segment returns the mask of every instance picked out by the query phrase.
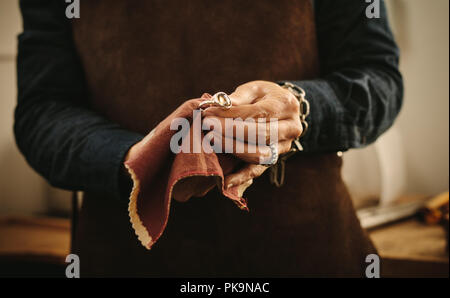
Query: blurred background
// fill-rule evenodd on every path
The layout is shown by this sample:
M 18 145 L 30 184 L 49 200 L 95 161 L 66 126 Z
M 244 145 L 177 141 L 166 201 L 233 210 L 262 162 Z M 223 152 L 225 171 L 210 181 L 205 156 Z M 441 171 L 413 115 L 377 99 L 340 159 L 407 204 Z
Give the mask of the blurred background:
M 354 198 L 355 205 L 359 210 L 372 206 L 389 206 L 397 202 L 423 200 L 448 191 L 449 185 L 449 0 L 388 0 L 387 2 L 392 27 L 401 50 L 401 70 L 404 76 L 405 90 L 404 105 L 400 115 L 394 126 L 374 144 L 364 149 L 354 150 L 344 153 L 344 164 L 343 175 Z M 21 19 L 17 0 L 2 0 L 0 5 L 0 217 L 6 226 L 6 218 L 34 218 L 38 216 L 68 218 L 70 213 L 71 193 L 53 188 L 29 167 L 16 147 L 13 135 L 13 113 L 16 102 L 16 72 L 15 67 L 17 36 L 21 30 Z M 58 228 L 62 231 L 69 229 L 65 221 L 58 221 L 49 225 Z M 5 240 L 5 236 L 0 236 L 0 256 Z M 379 245 L 391 245 L 390 240 Z M 68 241 L 67 235 L 60 241 Z M 368 216 L 363 211 L 361 217 Z M 365 220 L 366 226 L 372 225 Z M 416 238 L 414 233 L 411 237 Z

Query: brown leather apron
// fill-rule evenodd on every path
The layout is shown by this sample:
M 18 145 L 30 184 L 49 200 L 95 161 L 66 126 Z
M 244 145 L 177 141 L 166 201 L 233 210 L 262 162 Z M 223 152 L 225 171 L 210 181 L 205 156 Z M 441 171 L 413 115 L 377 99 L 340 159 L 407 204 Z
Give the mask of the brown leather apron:
M 310 0 L 211 1 L 207 0 L 180 1 L 170 0 L 128 1 L 118 0 L 84 1 L 81 5 L 81 18 L 73 22 L 75 44 L 84 67 L 91 96 L 91 105 L 95 110 L 126 128 L 146 134 L 186 99 L 200 97 L 203 92 L 232 91 L 240 84 L 257 79 L 273 81 L 310 79 L 318 77 L 318 60 L 313 12 Z M 374 252 L 374 248 L 361 228 L 348 193 L 341 177 L 341 159 L 335 154 L 299 154 L 290 158 L 286 170 L 287 179 L 283 188 L 277 188 L 269 183 L 268 171 L 247 190 L 250 213 L 240 211 L 230 200 L 224 199 L 215 189 L 203 198 L 195 198 L 186 203 L 173 202 L 167 230 L 149 252 L 139 244 L 129 221 L 126 202 L 120 203 L 102 194 L 85 193 L 74 249 L 80 256 L 82 276 L 363 276 L 366 254 Z

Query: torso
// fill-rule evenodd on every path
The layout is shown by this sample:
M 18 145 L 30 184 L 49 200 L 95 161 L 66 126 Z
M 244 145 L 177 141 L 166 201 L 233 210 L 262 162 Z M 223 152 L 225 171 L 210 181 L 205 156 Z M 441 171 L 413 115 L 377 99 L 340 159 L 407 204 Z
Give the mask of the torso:
M 274 81 L 311 79 L 318 77 L 318 60 L 313 13 L 310 0 L 213 1 L 209 0 L 177 1 L 171 0 L 130 1 L 115 0 L 84 1 L 81 6 L 81 18 L 73 22 L 74 40 L 84 68 L 91 95 L 91 105 L 95 110 L 128 129 L 143 133 L 147 133 L 185 100 L 198 97 L 204 92 L 231 91 L 240 84 L 259 79 Z M 128 219 L 126 203 L 117 203 L 101 194 L 86 193 L 74 250 L 84 262 L 84 275 L 144 276 L 261 276 L 362 275 L 365 255 L 375 250 L 359 225 L 349 196 L 340 176 L 341 159 L 332 154 L 298 155 L 289 159 L 286 171 L 286 185 L 279 189 L 269 183 L 268 174 L 258 178 L 246 194 L 251 212 L 245 214 L 214 190 L 202 199 L 192 199 L 184 204 L 174 202 L 166 231 L 150 252 L 144 249 L 136 239 Z

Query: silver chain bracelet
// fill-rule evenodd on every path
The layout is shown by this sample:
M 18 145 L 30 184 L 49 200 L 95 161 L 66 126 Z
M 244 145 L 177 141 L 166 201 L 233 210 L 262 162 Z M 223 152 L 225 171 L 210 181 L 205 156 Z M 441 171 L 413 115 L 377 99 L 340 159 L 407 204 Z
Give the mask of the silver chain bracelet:
M 296 97 L 299 102 L 300 115 L 300 119 L 302 127 L 302 131 L 301 135 L 294 140 L 291 149 L 286 153 L 280 156 L 278 162 L 270 168 L 270 177 L 271 183 L 280 188 L 284 183 L 285 177 L 285 164 L 287 159 L 294 154 L 300 151 L 303 151 L 303 147 L 300 142 L 300 138 L 305 135 L 308 129 L 308 124 L 306 119 L 310 112 L 310 105 L 306 97 L 306 92 L 300 87 L 288 82 L 284 82 L 279 85 L 288 90 Z

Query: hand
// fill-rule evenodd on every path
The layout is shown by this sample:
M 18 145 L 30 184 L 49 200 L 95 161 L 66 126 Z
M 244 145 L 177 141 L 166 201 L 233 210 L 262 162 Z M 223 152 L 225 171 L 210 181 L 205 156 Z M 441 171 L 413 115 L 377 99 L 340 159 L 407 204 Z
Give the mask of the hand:
M 218 121 L 221 123 L 222 131 L 214 131 L 215 136 L 222 138 L 222 146 L 225 147 L 226 137 L 224 132 L 228 129 L 234 129 L 227 126 L 231 125 L 244 131 L 244 136 L 237 136 L 233 135 L 233 154 L 248 163 L 237 172 L 229 175 L 225 177 L 225 186 L 228 187 L 246 184 L 250 185 L 253 179 L 260 176 L 268 168 L 260 164 L 260 161 L 270 157 L 271 152 L 267 145 L 261 148 L 249 141 L 249 135 L 257 135 L 254 140 L 258 140 L 259 136 L 258 125 L 265 125 L 265 129 L 263 129 L 266 144 L 269 144 L 270 138 L 270 127 L 269 122 L 272 117 L 278 119 L 278 138 L 271 143 L 277 143 L 279 154 L 285 153 L 289 151 L 293 140 L 302 134 L 302 126 L 300 120 L 299 102 L 295 96 L 289 91 L 279 86 L 278 84 L 266 81 L 251 81 L 240 86 L 230 95 L 233 105 L 230 109 L 226 110 L 214 107 L 206 109 L 203 114 L 204 118 L 203 123 L 207 125 L 214 125 Z M 241 118 L 243 121 L 235 121 L 231 124 L 225 122 L 225 118 Z M 236 148 L 240 146 L 244 149 L 243 153 L 236 152 Z M 261 118 L 265 119 L 267 123 L 261 124 L 256 123 Z M 247 119 L 254 119 L 252 122 L 245 121 Z

